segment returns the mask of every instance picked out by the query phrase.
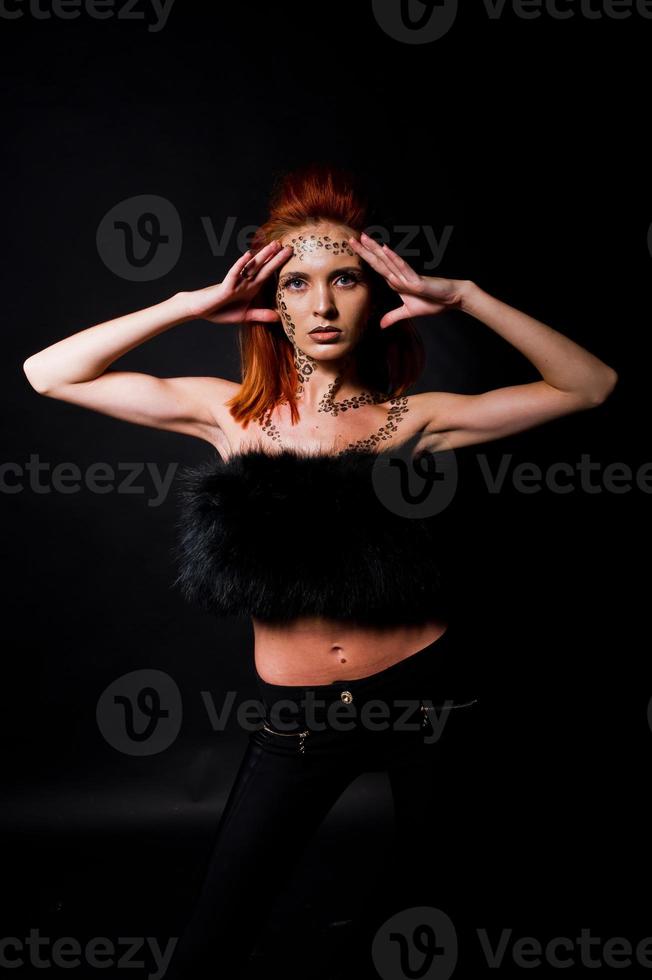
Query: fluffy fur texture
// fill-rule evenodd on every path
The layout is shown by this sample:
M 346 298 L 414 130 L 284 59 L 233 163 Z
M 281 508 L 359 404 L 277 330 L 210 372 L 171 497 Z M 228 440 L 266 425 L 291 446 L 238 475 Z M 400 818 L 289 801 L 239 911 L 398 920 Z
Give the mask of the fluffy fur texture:
M 234 455 L 227 461 L 213 458 L 183 469 L 178 476 L 179 513 L 174 554 L 179 573 L 172 587 L 179 587 L 186 599 L 219 616 L 252 616 L 271 623 L 282 623 L 301 616 L 317 616 L 364 625 L 411 624 L 448 616 L 439 562 L 437 518 L 404 516 L 379 498 L 377 469 L 373 468 L 403 452 L 400 446 L 392 450 L 350 450 L 335 456 L 302 449 L 277 451 L 250 450 Z

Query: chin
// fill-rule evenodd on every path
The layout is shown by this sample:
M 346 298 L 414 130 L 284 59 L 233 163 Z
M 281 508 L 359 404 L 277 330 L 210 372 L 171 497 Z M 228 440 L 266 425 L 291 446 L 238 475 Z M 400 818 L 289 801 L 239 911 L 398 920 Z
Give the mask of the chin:
M 304 352 L 311 358 L 316 361 L 326 361 L 339 359 L 348 354 L 352 349 L 350 344 L 343 342 L 336 343 L 317 343 L 307 344 Z

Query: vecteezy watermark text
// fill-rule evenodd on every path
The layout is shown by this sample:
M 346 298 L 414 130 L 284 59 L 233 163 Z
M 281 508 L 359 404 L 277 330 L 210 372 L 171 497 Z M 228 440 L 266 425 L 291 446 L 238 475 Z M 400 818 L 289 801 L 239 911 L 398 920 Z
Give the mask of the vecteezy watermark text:
M 494 464 L 486 453 L 476 453 L 475 458 L 486 489 L 492 496 L 507 492 L 531 495 L 544 491 L 558 495 L 581 494 L 607 494 L 622 495 L 635 491 L 652 494 L 652 462 L 647 461 L 634 468 L 622 461 L 594 461 L 588 453 L 581 454 L 579 461 L 554 461 L 545 466 L 535 462 L 523 461 L 514 462 L 514 453 L 503 453 Z M 406 518 L 431 517 L 444 511 L 453 500 L 457 491 L 458 477 L 457 457 L 454 450 L 427 451 L 418 458 L 410 459 L 409 449 L 402 448 L 394 454 L 380 455 L 374 463 L 372 478 L 376 495 L 387 509 Z
M 483 8 L 489 20 L 496 21 L 504 18 L 509 14 L 522 21 L 534 21 L 545 18 L 555 21 L 566 21 L 579 18 L 591 21 L 625 21 L 635 16 L 645 20 L 652 20 L 652 0 L 485 0 L 472 6 L 475 12 Z M 408 44 L 427 44 L 439 40 L 447 34 L 455 24 L 460 7 L 459 0 L 372 0 L 373 15 L 381 29 L 395 41 Z
M 39 928 L 32 928 L 26 937 L 0 936 L 0 970 L 11 971 L 26 965 L 46 970 L 54 967 L 68 970 L 82 966 L 103 970 L 109 967 L 138 969 L 142 971 L 146 965 L 144 959 L 140 958 L 144 945 L 149 949 L 156 970 L 143 974 L 150 980 L 163 980 L 179 937 L 171 937 L 163 949 L 155 937 L 119 937 L 116 942 L 105 936 L 94 937 L 82 943 L 77 938 L 70 936 L 55 938 L 41 936 Z
M 163 467 L 153 462 L 135 461 L 113 463 L 94 461 L 84 468 L 72 461 L 43 461 L 38 453 L 32 453 L 26 461 L 5 461 L 0 463 L 0 494 L 14 495 L 27 490 L 38 495 L 58 494 L 73 495 L 83 490 L 104 495 L 111 493 L 146 496 L 148 507 L 156 507 L 164 503 L 173 485 L 179 464 L 171 463 Z M 623 461 L 596 462 L 588 453 L 582 453 L 578 461 L 559 460 L 545 466 L 533 461 L 515 461 L 512 453 L 502 454 L 493 466 L 487 454 L 477 453 L 476 460 L 487 491 L 493 496 L 507 491 L 530 495 L 544 491 L 560 495 L 577 493 L 622 495 L 635 491 L 652 494 L 652 461 L 645 461 L 635 468 Z M 450 504 L 456 493 L 458 478 L 455 451 L 443 450 L 424 455 L 420 462 L 414 463 L 399 454 L 379 457 L 373 473 L 374 491 L 387 509 L 406 517 L 433 516 Z M 147 482 L 151 485 L 148 496 Z
M 212 731 L 225 731 L 232 714 L 241 730 L 252 733 L 260 730 L 266 722 L 280 735 L 296 732 L 298 727 L 307 727 L 312 732 L 349 732 L 353 730 L 409 732 L 420 732 L 423 742 L 429 744 L 439 740 L 450 717 L 457 711 L 472 710 L 477 699 L 461 703 L 449 698 L 435 705 L 431 698 L 369 698 L 357 704 L 357 693 L 348 703 L 339 699 L 332 701 L 318 696 L 309 689 L 299 700 L 281 698 L 268 707 L 258 698 L 247 698 L 236 704 L 237 693 L 233 690 L 226 691 L 219 706 L 210 691 L 202 690 L 200 694 Z M 122 754 L 144 757 L 165 751 L 176 739 L 181 729 L 183 716 L 183 701 L 177 684 L 167 672 L 152 668 L 142 668 L 117 677 L 101 691 L 96 707 L 96 723 L 107 744 Z
M 154 488 L 154 496 L 147 499 L 147 506 L 155 507 L 164 502 L 172 485 L 179 464 L 170 463 L 163 474 L 156 463 L 135 461 L 120 463 L 116 465 L 98 461 L 89 464 L 84 471 L 78 464 L 69 461 L 52 464 L 41 460 L 39 455 L 31 453 L 28 462 L 8 461 L 0 463 L 0 493 L 15 494 L 27 489 L 39 495 L 57 493 L 69 495 L 78 493 L 82 489 L 99 494 L 113 493 L 143 495 L 146 491 L 145 487 L 134 482 L 146 472 Z M 47 480 L 41 479 L 47 473 Z
M 160 195 L 144 194 L 124 199 L 111 207 L 100 220 L 96 234 L 96 249 L 104 265 L 122 279 L 140 282 L 151 281 L 162 278 L 173 270 L 180 258 L 183 241 L 183 227 L 180 214 L 173 203 Z M 391 227 L 375 224 L 365 228 L 366 233 L 381 244 L 386 243 L 404 259 L 419 258 L 421 271 L 428 273 L 440 265 L 453 234 L 454 226 L 447 224 L 439 233 L 430 225 L 399 224 Z M 200 220 L 212 257 L 224 257 L 234 238 L 238 253 L 242 254 L 251 247 L 253 237 L 260 228 L 255 223 L 238 226 L 238 219 L 232 215 L 227 216 L 219 228 L 210 216 L 203 215 Z
M 511 927 L 490 933 L 486 928 L 477 928 L 473 931 L 477 940 L 476 948 L 467 943 L 459 949 L 457 931 L 451 917 L 435 906 L 422 905 L 400 910 L 385 921 L 377 931 L 372 944 L 372 959 L 380 977 L 387 979 L 408 976 L 435 977 L 439 980 L 448 980 L 462 963 L 462 958 L 477 952 L 491 970 L 503 969 L 511 975 L 514 967 L 530 970 L 544 965 L 555 969 L 604 967 L 619 969 L 635 966 L 652 969 L 652 935 L 634 941 L 624 936 L 601 937 L 593 934 L 590 928 L 580 928 L 575 935 L 559 935 L 545 938 L 532 935 L 517 936 Z
M 147 30 L 153 33 L 161 31 L 165 26 L 170 14 L 174 0 L 136 0 L 69 0 L 0 0 L 0 18 L 6 20 L 15 20 L 28 16 L 36 20 L 72 20 L 84 16 L 97 20 L 105 20 L 111 18 L 123 21 L 143 21 L 148 19 L 148 13 L 142 7 L 150 8 L 157 19 L 147 24 Z

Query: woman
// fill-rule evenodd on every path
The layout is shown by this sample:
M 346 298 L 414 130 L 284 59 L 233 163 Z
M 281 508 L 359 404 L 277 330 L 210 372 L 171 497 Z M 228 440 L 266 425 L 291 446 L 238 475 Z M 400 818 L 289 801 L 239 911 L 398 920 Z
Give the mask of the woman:
M 408 459 L 500 438 L 604 401 L 617 381 L 613 369 L 560 333 L 490 296 L 471 281 L 422 276 L 390 248 L 364 235 L 370 211 L 350 174 L 316 165 L 285 175 L 271 201 L 269 218 L 220 284 L 179 294 L 157 305 L 83 330 L 31 356 L 23 365 L 30 383 L 41 393 L 140 424 L 185 433 L 211 443 L 219 457 L 185 474 L 179 554 L 184 595 L 221 615 L 245 613 L 253 618 L 255 668 L 264 710 L 264 725 L 252 734 L 218 826 L 200 900 L 178 946 L 168 976 L 191 976 L 199 966 L 236 973 L 245 965 L 274 901 L 326 813 L 359 772 L 378 767 L 388 770 L 396 808 L 397 846 L 395 907 L 435 900 L 420 856 L 434 830 L 432 818 L 436 796 L 432 753 L 440 717 L 432 708 L 475 710 L 446 686 L 446 667 L 455 659 L 455 623 L 450 624 L 427 517 L 412 520 L 379 502 L 377 488 L 370 490 L 374 462 L 407 452 Z M 404 395 L 423 367 L 423 347 L 409 318 L 450 310 L 468 312 L 518 349 L 541 372 L 541 380 L 474 395 L 439 392 Z M 164 378 L 107 369 L 118 357 L 161 332 L 194 318 L 241 325 L 242 384 L 215 377 Z M 384 729 L 362 720 L 361 709 L 373 700 L 388 707 Z M 358 711 L 345 726 L 329 709 L 348 705 Z M 404 724 L 406 698 L 417 708 L 411 724 Z M 382 312 L 387 297 L 396 294 L 402 305 Z M 323 712 L 309 712 L 311 695 Z

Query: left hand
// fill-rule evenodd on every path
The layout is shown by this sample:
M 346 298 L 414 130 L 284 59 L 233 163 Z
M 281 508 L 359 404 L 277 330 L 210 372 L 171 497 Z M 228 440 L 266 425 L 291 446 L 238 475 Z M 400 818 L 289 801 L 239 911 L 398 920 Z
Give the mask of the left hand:
M 386 245 L 381 246 L 362 231 L 360 241 L 352 237 L 347 240 L 354 251 L 384 277 L 390 287 L 395 290 L 403 301 L 403 305 L 385 314 L 380 321 L 380 327 L 384 329 L 396 322 L 409 317 L 437 314 L 449 309 L 459 308 L 462 301 L 462 293 L 468 281 L 418 275 L 399 255 Z

